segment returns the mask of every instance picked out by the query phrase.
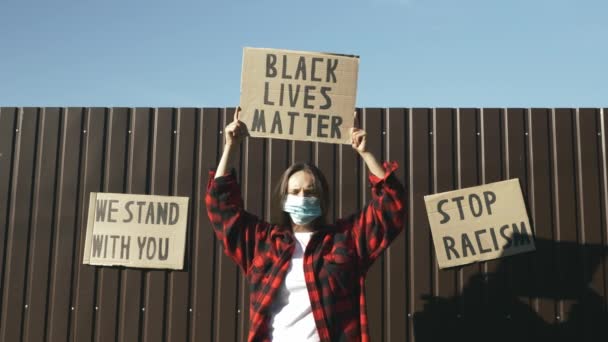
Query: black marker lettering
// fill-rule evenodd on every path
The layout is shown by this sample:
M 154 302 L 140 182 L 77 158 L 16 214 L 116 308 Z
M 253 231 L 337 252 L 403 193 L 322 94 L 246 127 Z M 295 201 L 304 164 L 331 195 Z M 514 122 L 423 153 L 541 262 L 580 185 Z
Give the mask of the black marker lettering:
M 444 236 L 443 239 L 445 249 L 448 260 L 451 260 L 452 257 L 450 252 L 454 253 L 454 254 L 456 258 L 460 258 L 459 254 L 458 253 L 454 247 L 455 243 L 455 242 L 453 238 L 448 236 Z
M 158 202 L 160 203 L 157 203 L 157 211 L 156 216 L 157 214 L 156 224 L 160 224 L 162 223 L 163 225 L 167 224 L 168 204 L 167 202 L 162 203 Z
M 296 116 L 299 116 L 299 113 L 297 112 L 288 112 L 288 114 L 290 117 L 290 123 L 289 134 L 291 135 L 293 134 L 294 124 L 294 120 Z
M 265 123 L 264 110 L 261 110 L 255 109 L 254 114 L 251 130 L 252 132 L 259 131 L 264 132 L 266 131 L 265 127 Z
M 132 221 L 133 217 L 133 215 L 130 209 L 130 206 L 133 205 L 134 201 L 128 201 L 125 205 L 125 209 L 129 216 L 127 219 L 123 219 L 123 223 L 128 223 Z
M 95 213 L 96 218 L 95 221 L 98 222 L 104 222 L 106 214 L 107 204 L 107 200 L 103 200 L 97 199 L 96 202 L 96 209 Z
M 326 93 L 332 90 L 331 89 L 330 87 L 321 87 L 320 90 L 321 95 L 325 98 L 325 104 L 320 106 L 319 108 L 325 110 L 331 108 L 332 102 L 330 96 Z
M 272 54 L 267 54 L 266 59 L 266 77 L 272 78 L 277 76 L 277 71 L 275 67 L 276 61 L 277 60 L 276 55 Z
M 312 119 L 316 117 L 316 115 L 311 113 L 305 113 L 304 116 L 307 120 L 307 136 L 311 136 L 312 128 Z
M 120 258 L 123 259 L 129 259 L 130 243 L 131 237 L 129 236 L 122 236 L 121 239 L 121 253 Z M 126 241 L 125 243 L 125 239 L 126 237 Z
M 464 218 L 464 214 L 461 202 L 464 198 L 463 196 L 459 196 L 459 197 L 454 198 L 451 200 L 457 202 L 457 206 L 459 210 L 460 215 L 460 219 L 463 220 Z
M 146 243 L 147 237 L 144 237 L 138 236 L 137 241 L 139 249 L 139 260 L 143 259 L 142 258 L 143 252 L 144 247 Z M 143 241 L 142 239 L 143 237 Z
M 172 225 L 176 224 L 179 218 L 179 205 L 176 203 L 170 203 L 169 206 L 169 220 L 168 224 L 171 225 Z
M 447 203 L 449 201 L 446 199 L 442 199 L 444 200 L 440 200 L 437 205 L 438 212 L 443 216 L 443 218 L 440 222 L 440 224 L 443 224 L 449 222 L 450 218 L 450 216 L 442 209 L 443 205 Z
M 146 256 L 148 260 L 149 260 L 153 259 L 156 253 L 156 239 L 152 238 L 148 238 L 147 245 L 147 251 Z
M 290 74 L 289 76 L 287 73 L 287 55 L 283 55 L 282 58 L 283 61 L 282 66 L 282 78 L 285 79 L 290 79 L 292 78 Z
M 482 215 L 483 211 L 482 203 L 480 197 L 476 194 L 470 194 L 469 197 L 469 205 L 471 212 L 472 213 L 474 217 L 478 217 Z M 477 209 L 476 211 L 475 206 L 474 201 L 477 205 Z M 472 200 L 475 199 L 475 201 Z
M 467 257 L 468 255 L 467 253 L 467 249 L 470 249 L 472 255 L 476 255 L 476 253 L 470 240 L 467 234 L 465 233 L 464 232 L 461 236 L 462 245 L 463 253 L 463 257 Z
M 161 260 L 167 260 L 168 256 L 169 244 L 169 238 L 164 238 L 165 242 L 165 246 L 164 251 L 163 253 L 163 243 L 162 238 L 160 238 L 159 245 L 158 259 Z
M 300 84 L 296 85 L 295 93 L 293 90 L 293 86 L 294 85 L 290 84 L 288 86 L 289 93 L 289 97 L 290 105 L 292 108 L 296 106 L 299 95 L 300 89 Z
M 323 58 L 315 57 L 312 58 L 311 78 L 312 81 L 316 81 L 319 82 L 323 80 L 321 78 L 317 78 L 315 77 L 316 67 L 316 63 L 324 61 L 323 60 Z
M 490 191 L 486 191 L 482 194 L 484 194 L 484 197 L 486 205 L 487 210 L 489 215 L 492 215 L 491 204 L 495 203 L 496 201 L 496 195 L 494 192 Z
M 282 127 L 280 113 L 279 111 L 275 111 L 275 115 L 274 116 L 272 125 L 271 129 L 271 133 L 275 133 L 275 130 L 278 129 L 278 133 L 281 134 L 282 134 Z
M 295 75 L 295 79 L 299 79 L 306 80 L 306 70 L 305 57 L 303 56 L 302 55 L 299 59 L 297 69 Z
M 475 232 L 476 241 L 477 243 L 479 252 L 483 254 L 483 253 L 487 253 L 493 251 L 490 249 L 484 249 L 482 245 L 480 236 L 485 233 L 488 232 L 484 229 L 476 231 Z
M 324 119 L 325 120 L 329 120 L 329 116 L 327 115 L 318 114 L 317 129 L 317 137 L 327 138 L 328 136 L 327 134 L 322 131 L 330 126 L 327 124 L 323 124 Z
M 340 125 L 342 124 L 342 117 L 338 116 L 334 116 L 332 117 L 331 128 L 331 138 L 334 138 L 341 139 Z
M 335 71 L 338 65 L 338 59 L 334 59 L 335 64 L 332 65 L 332 60 L 328 59 L 327 64 L 327 71 L 326 82 L 330 82 L 331 78 L 332 79 L 334 80 L 331 82 L 335 83 L 337 82 L 336 78 Z
M 311 91 L 313 91 L 317 88 L 314 86 L 306 85 L 304 88 L 304 102 L 303 107 L 309 109 L 314 109 L 314 106 L 310 104 L 309 105 L 309 101 L 314 101 L 315 97 L 312 93 L 311 95 Z
M 264 104 L 267 105 L 274 105 L 274 102 L 270 101 L 269 98 L 269 82 L 267 81 L 265 82 L 264 95 Z

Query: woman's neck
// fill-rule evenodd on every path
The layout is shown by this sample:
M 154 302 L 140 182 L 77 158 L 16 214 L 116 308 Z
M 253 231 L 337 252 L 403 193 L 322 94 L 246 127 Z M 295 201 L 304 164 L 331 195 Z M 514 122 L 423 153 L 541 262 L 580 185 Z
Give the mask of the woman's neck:
M 299 233 L 300 232 L 314 232 L 314 230 L 312 226 L 308 225 L 301 225 L 293 224 L 292 222 L 292 228 L 293 232 Z

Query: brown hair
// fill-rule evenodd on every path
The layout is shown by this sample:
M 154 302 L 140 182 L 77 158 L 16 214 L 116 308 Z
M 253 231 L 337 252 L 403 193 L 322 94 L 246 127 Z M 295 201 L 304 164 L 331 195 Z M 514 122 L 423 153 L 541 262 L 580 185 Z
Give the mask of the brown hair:
M 329 206 L 329 194 L 327 181 L 321 171 L 314 165 L 307 163 L 296 163 L 289 167 L 282 175 L 274 191 L 271 201 L 271 222 L 283 226 L 291 226 L 291 220 L 289 215 L 283 211 L 283 204 L 288 193 L 288 182 L 290 177 L 297 172 L 304 171 L 313 176 L 314 180 L 314 189 L 320 201 L 321 211 L 321 216 L 312 222 L 313 227 L 317 225 L 326 223 L 326 217 Z

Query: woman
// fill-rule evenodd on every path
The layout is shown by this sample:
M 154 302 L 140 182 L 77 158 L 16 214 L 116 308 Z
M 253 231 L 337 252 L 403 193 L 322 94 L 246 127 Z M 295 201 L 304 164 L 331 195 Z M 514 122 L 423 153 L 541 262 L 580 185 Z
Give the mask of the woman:
M 245 125 L 238 119 L 238 108 L 233 122 L 225 127 L 225 147 L 216 172 L 211 172 L 207 190 L 206 202 L 208 213 L 218 239 L 223 242 L 224 250 L 244 271 L 250 285 L 250 322 L 248 341 L 368 341 L 364 283 L 367 270 L 402 230 L 404 222 L 404 189 L 393 172 L 397 167 L 396 163 L 380 164 L 366 148 L 366 133 L 359 129 L 350 130 L 352 147 L 364 160 L 371 174 L 372 198 L 362 211 L 331 224 L 325 222 L 328 205 L 328 186 L 321 172 L 315 166 L 307 164 L 295 164 L 285 171 L 281 178 L 274 200 L 280 204 L 282 211 L 275 223 L 268 223 L 245 211 L 234 171 L 227 172 L 230 160 L 236 147 L 248 133 Z

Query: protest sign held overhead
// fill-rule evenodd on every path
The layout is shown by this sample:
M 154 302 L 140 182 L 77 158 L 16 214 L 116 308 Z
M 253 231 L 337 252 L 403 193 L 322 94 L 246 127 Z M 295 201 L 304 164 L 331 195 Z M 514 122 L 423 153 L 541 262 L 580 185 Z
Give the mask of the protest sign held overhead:
M 535 249 L 532 227 L 530 225 L 518 179 L 506 180 L 475 187 L 425 196 L 424 198 L 436 254 L 440 268 L 450 267 L 527 252 Z
M 297 51 L 255 48 L 244 48 L 242 69 L 240 105 L 242 109 L 240 119 L 247 125 L 250 136 L 295 140 L 314 141 L 345 144 L 350 144 L 350 130 L 353 126 L 357 84 L 359 58 L 355 56 Z
M 133 267 L 152 268 L 183 269 L 183 264 L 188 216 L 188 197 L 183 197 L 105 193 L 90 193 L 87 227 L 83 260 L 83 264 L 112 266 L 117 265 Z

